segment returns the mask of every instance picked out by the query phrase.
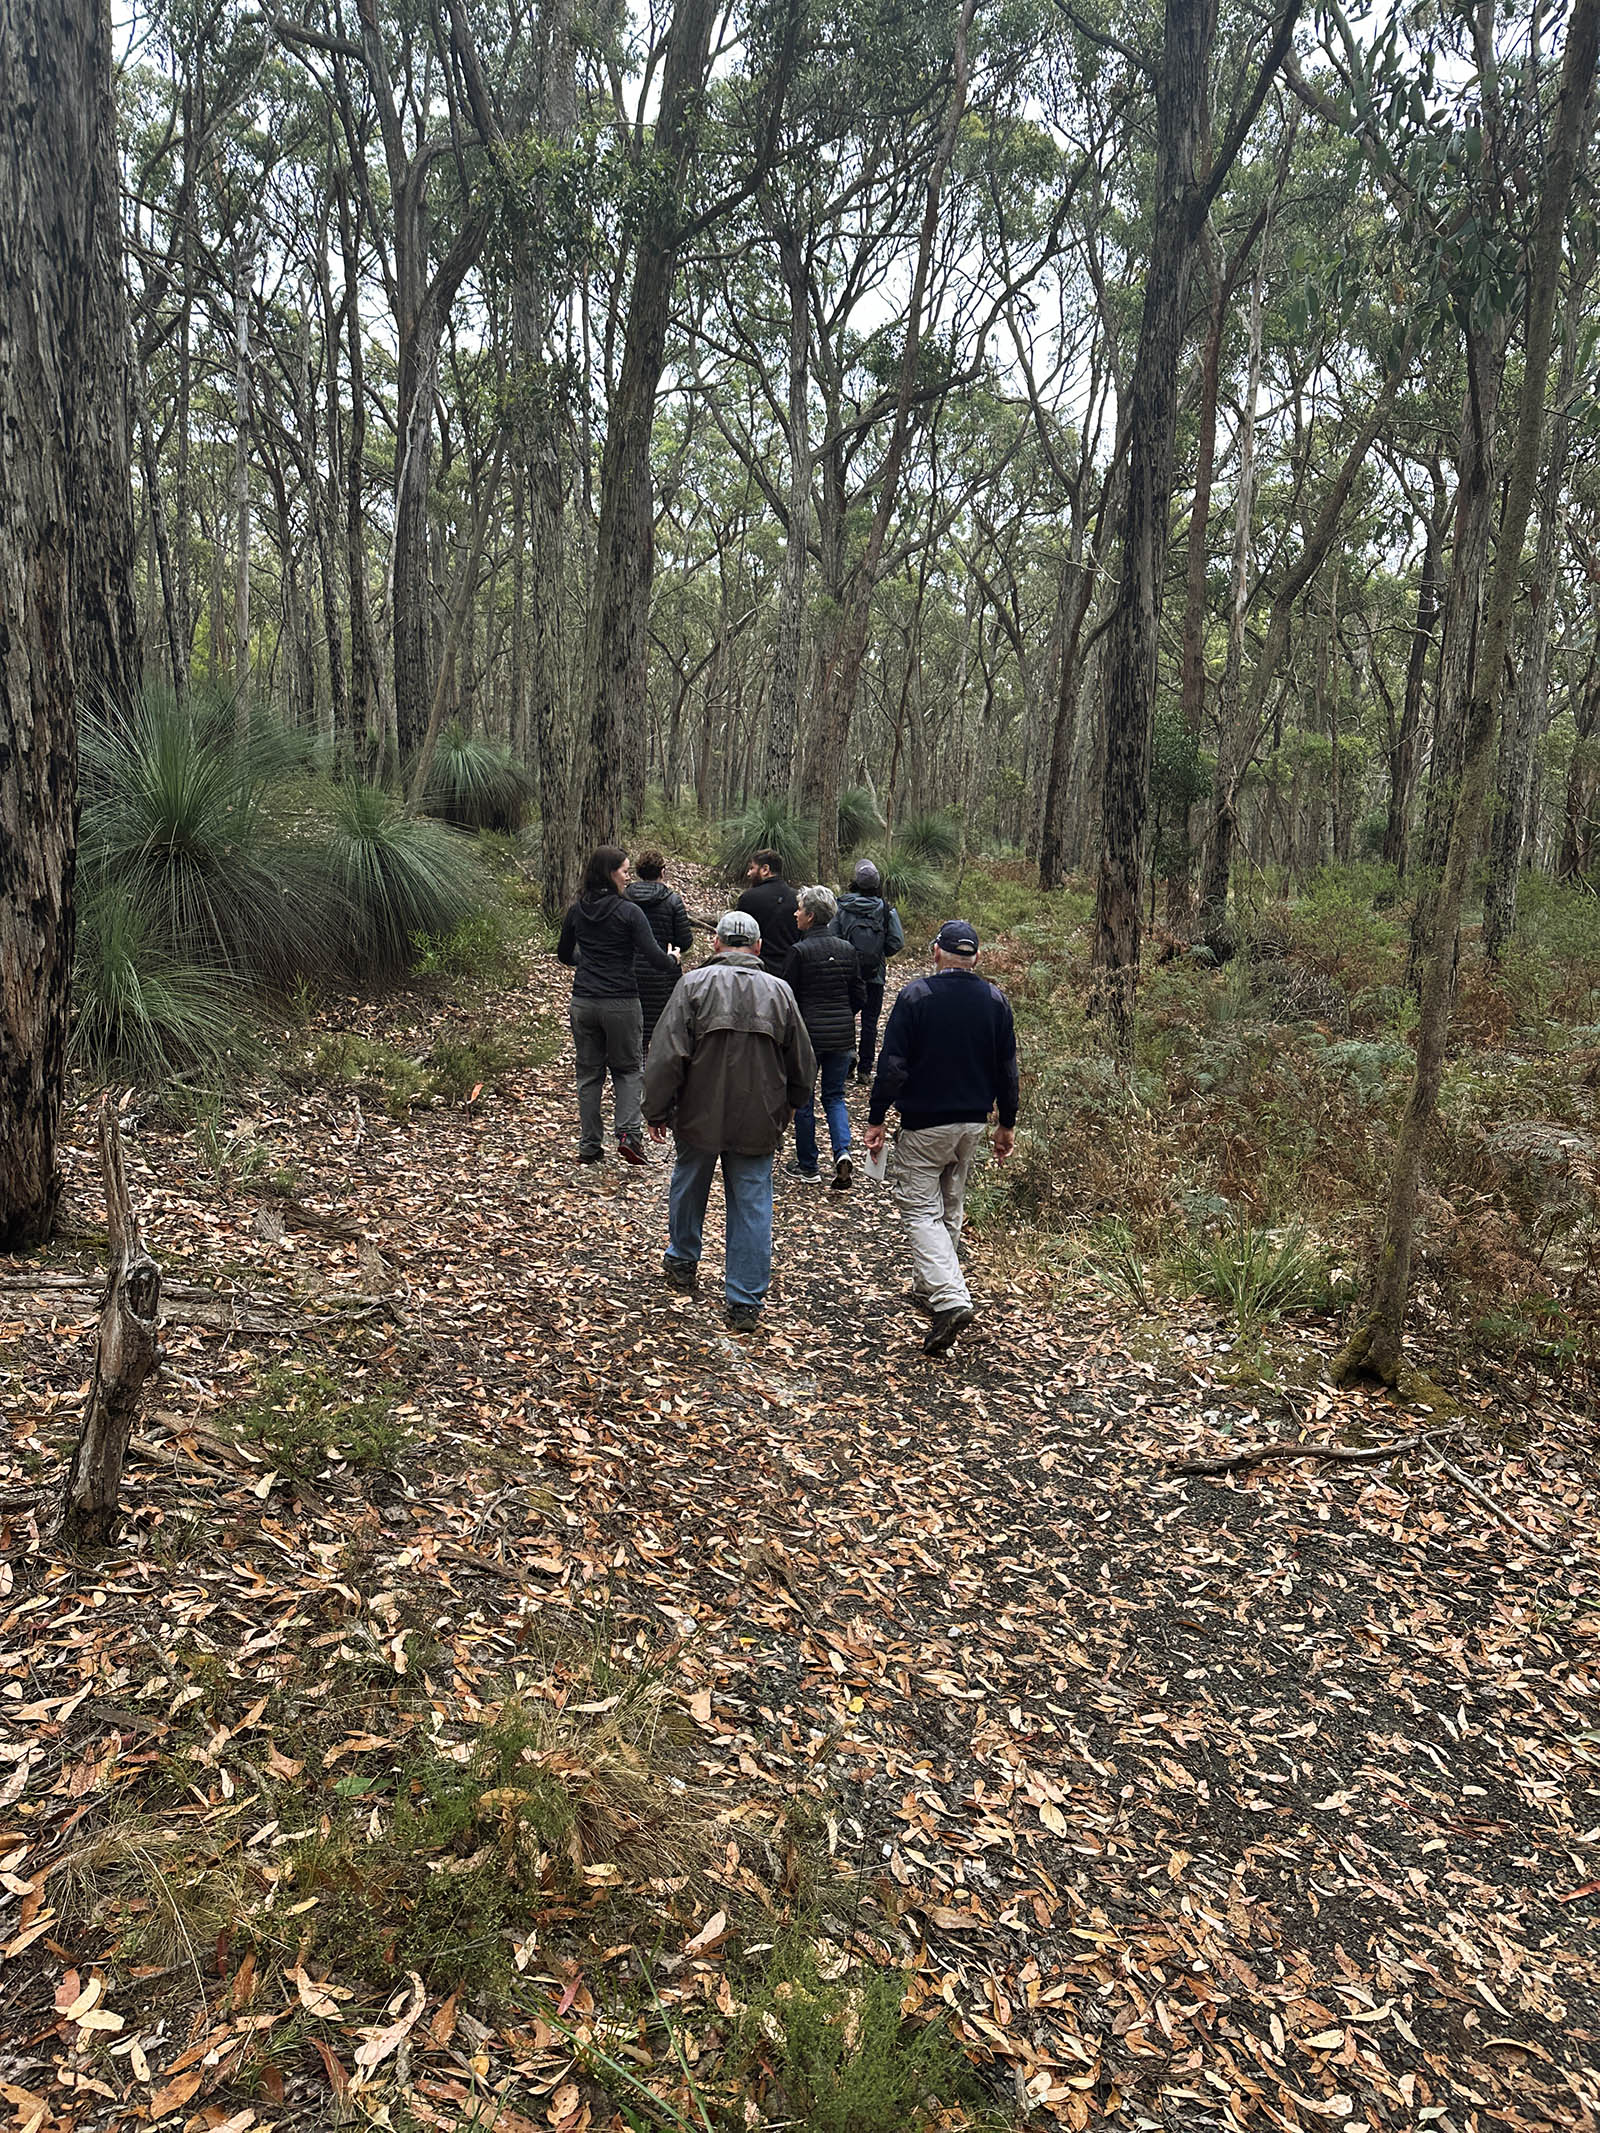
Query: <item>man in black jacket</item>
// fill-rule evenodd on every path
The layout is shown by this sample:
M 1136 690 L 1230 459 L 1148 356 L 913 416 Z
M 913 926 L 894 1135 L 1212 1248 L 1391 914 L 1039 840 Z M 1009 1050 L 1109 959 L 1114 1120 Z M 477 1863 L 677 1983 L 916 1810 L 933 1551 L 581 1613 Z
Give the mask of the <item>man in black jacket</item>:
M 794 993 L 819 1065 L 823 1105 L 834 1162 L 831 1190 L 844 1191 L 852 1182 L 851 1135 L 844 1091 L 854 1054 L 855 1020 L 866 996 L 855 946 L 830 931 L 838 903 L 829 887 L 818 885 L 800 889 L 796 917 L 801 937 L 789 953 L 781 975 Z M 785 1166 L 788 1173 L 813 1182 L 820 1178 L 813 1092 L 794 1114 L 796 1158 Z
M 1003 991 L 977 974 L 978 935 L 968 921 L 950 920 L 941 927 L 934 945 L 934 975 L 913 980 L 901 990 L 889 1020 L 870 1098 L 865 1144 L 873 1155 L 885 1146 L 887 1110 L 898 1107 L 901 1121 L 896 1143 L 895 1193 L 913 1259 L 913 1299 L 932 1319 L 923 1351 L 943 1354 L 975 1313 L 958 1259 L 967 1177 L 991 1111 L 999 1113 L 992 1148 L 1001 1163 L 1011 1154 L 1020 1092 L 1012 1011 Z
M 796 922 L 797 897 L 794 888 L 783 879 L 781 854 L 769 848 L 755 852 L 746 873 L 751 886 L 741 895 L 736 908 L 755 917 L 760 933 L 762 966 L 773 976 L 781 977 L 789 952 L 800 935 Z

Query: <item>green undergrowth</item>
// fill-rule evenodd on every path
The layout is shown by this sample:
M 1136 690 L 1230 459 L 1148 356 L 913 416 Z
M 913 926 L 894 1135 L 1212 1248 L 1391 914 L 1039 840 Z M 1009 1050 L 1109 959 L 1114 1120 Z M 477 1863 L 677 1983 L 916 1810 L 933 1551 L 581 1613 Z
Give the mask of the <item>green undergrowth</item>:
M 263 1453 L 279 1471 L 308 1481 L 329 1468 L 392 1469 L 412 1435 L 405 1421 L 395 1413 L 401 1390 L 381 1382 L 353 1399 L 347 1386 L 319 1364 L 285 1364 L 272 1365 L 264 1374 L 251 1398 L 226 1412 L 225 1422 L 240 1442 Z
M 748 1997 L 736 2016 L 728 2045 L 728 2072 L 736 2091 L 760 2093 L 768 2117 L 810 2133 L 907 2133 L 950 2123 L 997 2128 L 1011 2121 L 997 2114 L 944 2021 L 909 2018 L 904 2010 L 908 1981 L 904 1971 L 845 1965 L 834 1945 L 802 1924 L 785 1932 L 760 1961 L 748 1964 L 741 1988 Z M 730 2111 L 724 2123 L 742 2122 Z
M 415 1051 L 346 1028 L 307 1033 L 293 1046 L 283 1064 L 288 1078 L 302 1086 L 327 1084 L 363 1090 L 377 1099 L 391 1118 L 402 1119 L 416 1108 L 434 1104 L 457 1105 L 486 1090 L 497 1090 L 513 1075 L 547 1065 L 560 1051 L 562 1040 L 552 1024 L 536 1017 L 506 1023 L 488 1011 L 457 1026 L 448 1026 L 425 1050 Z
M 1235 955 L 1222 966 L 1158 930 L 1145 965 L 1132 1070 L 1116 1067 L 1089 1013 L 1092 898 L 1083 884 L 1040 898 L 1019 866 L 974 866 L 962 904 L 986 939 L 985 966 L 1014 1000 L 1024 1069 L 1022 1128 L 1012 1162 L 983 1172 L 970 1201 L 975 1222 L 997 1234 L 1031 1233 L 1044 1257 L 1091 1276 L 1126 1316 L 1199 1311 L 1258 1344 L 1277 1325 L 1331 1328 L 1363 1285 L 1413 1065 L 1416 1012 L 1405 974 L 1409 911 L 1381 866 L 1323 869 L 1297 896 L 1263 894 L 1241 921 Z M 1452 1048 L 1426 1168 L 1417 1277 L 1466 1350 L 1600 1369 L 1600 1313 L 1594 1276 L 1600 1244 L 1596 1098 L 1600 1083 L 1600 905 L 1578 892 L 1533 878 L 1525 883 L 1520 934 L 1497 970 L 1466 935 Z

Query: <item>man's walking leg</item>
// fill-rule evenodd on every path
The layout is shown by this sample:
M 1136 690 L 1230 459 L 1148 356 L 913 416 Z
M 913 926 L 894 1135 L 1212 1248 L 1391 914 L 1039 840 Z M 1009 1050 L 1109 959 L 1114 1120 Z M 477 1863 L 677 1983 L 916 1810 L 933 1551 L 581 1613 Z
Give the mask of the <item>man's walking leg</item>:
M 857 1072 L 860 1079 L 871 1080 L 876 1058 L 878 1025 L 885 994 L 884 982 L 866 984 L 866 998 L 860 1019 L 860 1039 L 857 1056 Z
M 694 1271 L 702 1255 L 703 1227 L 711 1183 L 718 1161 L 715 1152 L 692 1149 L 678 1141 L 669 1194 L 669 1236 L 665 1270 L 670 1281 L 674 1269 Z
M 597 1160 L 604 1152 L 602 1105 L 607 1050 L 606 1035 L 599 1011 L 603 1003 L 582 999 L 572 999 L 568 1018 L 574 1041 L 579 1119 L 579 1160 Z
M 948 1129 L 961 1135 L 941 1176 L 943 1218 L 953 1251 L 958 1251 L 964 1220 L 964 1198 L 972 1167 L 984 1130 L 980 1125 Z
M 912 1257 L 914 1291 L 927 1299 L 935 1315 L 971 1305 L 946 1220 L 943 1175 L 950 1158 L 952 1137 L 964 1131 L 959 1127 L 934 1127 L 917 1131 L 902 1130 L 897 1138 L 894 1174 L 896 1199 Z
M 726 1204 L 725 1298 L 730 1311 L 758 1311 L 770 1287 L 772 1244 L 773 1178 L 771 1157 L 725 1154 L 721 1157 Z

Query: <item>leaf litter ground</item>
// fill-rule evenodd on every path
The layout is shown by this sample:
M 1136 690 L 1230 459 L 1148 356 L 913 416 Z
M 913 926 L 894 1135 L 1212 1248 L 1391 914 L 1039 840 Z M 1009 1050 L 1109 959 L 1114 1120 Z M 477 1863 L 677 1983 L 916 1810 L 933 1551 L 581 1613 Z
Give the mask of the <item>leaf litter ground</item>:
M 827 1978 L 882 1963 L 906 1971 L 906 2012 L 944 2020 L 1012 2116 L 1082 2126 L 1593 2126 L 1600 2111 L 1600 1591 L 1596 1587 L 1592 1416 L 1488 1411 L 1452 1449 L 1548 1554 L 1498 1524 L 1432 1465 L 1272 1465 L 1220 1481 L 1174 1476 L 1169 1462 L 1295 1429 L 1221 1377 L 1204 1336 L 1142 1358 L 1093 1286 L 1046 1279 L 1002 1237 L 972 1244 L 981 1325 L 945 1360 L 923 1359 L 890 1202 L 869 1184 L 837 1196 L 785 1181 L 777 1202 L 775 1291 L 760 1335 L 723 1330 L 716 1219 L 697 1300 L 658 1285 L 667 1169 L 576 1171 L 569 1058 L 511 1066 L 467 1101 L 386 1117 L 359 1087 L 263 1086 L 223 1139 L 135 1121 L 129 1165 L 170 1284 L 164 1365 L 127 1477 L 124 1543 L 95 1561 L 65 1555 L 48 1530 L 91 1360 L 94 1250 L 3 1266 L 0 1395 L 10 1459 L 0 1644 L 0 2092 L 20 2133 L 155 2122 L 200 2133 L 351 2116 L 443 2126 L 697 2123 L 706 2098 L 754 2125 L 790 2115 L 756 2053 L 732 2053 L 763 1948 L 799 1918 Z M 343 1024 L 421 1058 L 458 1010 L 421 997 L 347 1010 Z M 1416 1429 L 1385 1400 L 1321 1394 L 1301 1427 L 1327 1442 L 1381 1441 Z M 558 1027 L 566 980 L 542 955 L 492 1016 Z M 86 1223 L 98 1199 L 83 1119 L 68 1178 Z M 473 1779 L 454 1825 L 439 1771 Z

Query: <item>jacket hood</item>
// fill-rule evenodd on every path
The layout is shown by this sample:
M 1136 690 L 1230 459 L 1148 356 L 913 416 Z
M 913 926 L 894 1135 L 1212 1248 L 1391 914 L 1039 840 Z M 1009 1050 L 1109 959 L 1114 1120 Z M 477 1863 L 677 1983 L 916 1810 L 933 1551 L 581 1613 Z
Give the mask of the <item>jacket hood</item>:
M 578 909 L 590 920 L 597 920 L 621 900 L 615 890 L 609 887 L 599 894 L 581 896 L 578 901 Z
M 646 881 L 635 881 L 630 883 L 627 892 L 629 899 L 641 905 L 653 904 L 661 901 L 672 895 L 673 891 L 663 879 Z
M 852 890 L 840 895 L 838 899 L 838 906 L 841 911 L 849 907 L 859 911 L 868 911 L 877 909 L 881 905 L 886 905 L 886 899 L 877 894 L 856 890 Z

